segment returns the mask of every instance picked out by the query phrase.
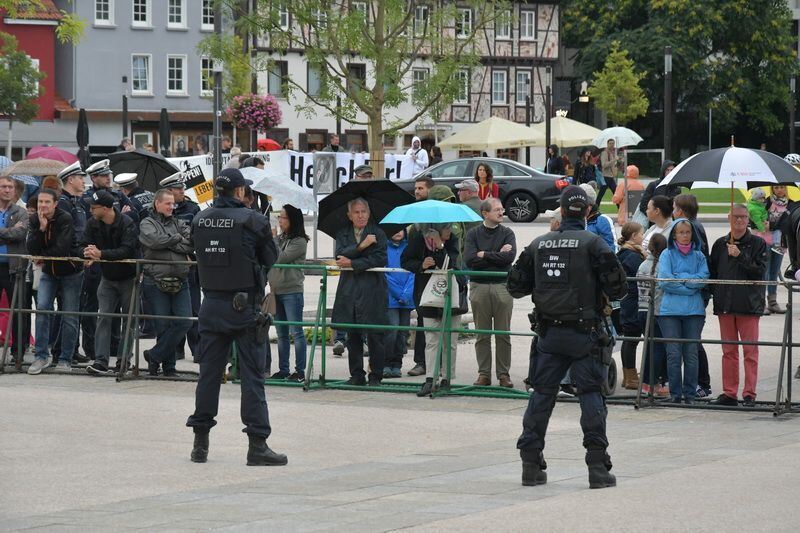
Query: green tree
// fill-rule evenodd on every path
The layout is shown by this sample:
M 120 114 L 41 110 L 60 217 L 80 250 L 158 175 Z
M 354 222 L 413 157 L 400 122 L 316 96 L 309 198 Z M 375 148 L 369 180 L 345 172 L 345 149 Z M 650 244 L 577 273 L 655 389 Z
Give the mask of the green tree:
M 0 31 L 0 115 L 7 117 L 8 119 L 28 123 L 36 116 L 39 110 L 39 106 L 36 100 L 43 91 L 43 87 L 38 83 L 44 78 L 44 74 L 37 69 L 27 55 L 18 49 L 18 41 L 14 36 Z
M 797 69 L 797 59 L 793 49 L 796 39 L 791 36 L 791 13 L 785 0 L 705 0 L 701 2 L 682 0 L 619 0 L 611 6 L 607 0 L 569 0 L 563 8 L 562 29 L 565 46 L 579 49 L 575 58 L 577 75 L 587 79 L 601 69 L 614 41 L 620 42 L 638 67 L 651 74 L 641 81 L 650 102 L 661 102 L 663 97 L 664 46 L 673 46 L 673 97 L 678 110 L 706 110 L 713 106 L 715 129 L 727 129 L 738 123 L 770 134 L 781 128 L 789 95 L 788 79 Z
M 56 29 L 56 36 L 61 43 L 77 43 L 84 34 L 85 25 L 85 21 L 75 15 L 64 10 L 59 10 L 62 17 Z M 0 12 L 4 12 L 11 18 L 21 17 L 24 18 L 26 14 L 35 13 L 45 9 L 44 3 L 40 0 L 0 0 Z
M 630 121 L 646 114 L 648 109 L 648 100 L 639 82 L 646 77 L 646 73 L 642 72 L 638 73 L 634 71 L 634 62 L 629 58 L 627 50 L 620 50 L 620 43 L 615 41 L 612 45 L 602 70 L 593 74 L 593 82 L 589 89 L 589 94 L 595 101 L 597 108 L 605 112 L 610 120 L 616 125 L 625 125 Z
M 308 71 L 319 81 L 309 90 L 305 72 L 298 76 L 276 72 L 274 61 L 268 60 L 255 66 L 282 76 L 287 91 L 298 104 L 295 110 L 313 117 L 323 110 L 350 123 L 366 126 L 371 159 L 379 176 L 382 172 L 382 135 L 394 135 L 437 106 L 441 109 L 456 98 L 464 85 L 458 71 L 478 67 L 481 54 L 480 46 L 485 40 L 485 31 L 509 6 L 507 0 L 465 0 L 457 4 L 453 2 L 423 4 L 405 0 L 375 0 L 360 2 L 341 0 L 258 0 L 256 11 L 239 19 L 249 33 L 267 38 L 271 50 L 280 53 L 301 48 L 308 63 Z M 428 69 L 424 83 L 413 84 L 412 71 L 416 66 Z M 414 112 L 409 115 L 395 111 L 404 103 L 412 104 Z M 235 0 L 224 0 L 235 11 L 240 4 Z M 459 8 L 471 8 L 469 20 Z M 366 69 L 355 68 L 354 64 L 365 65 Z
M 243 39 L 237 35 L 224 35 L 220 36 L 212 35 L 201 41 L 197 48 L 199 53 L 222 61 L 224 65 L 222 87 L 222 100 L 224 105 L 230 104 L 233 97 L 251 92 L 251 64 L 250 57 L 245 48 Z M 213 86 L 213 75 L 209 83 Z

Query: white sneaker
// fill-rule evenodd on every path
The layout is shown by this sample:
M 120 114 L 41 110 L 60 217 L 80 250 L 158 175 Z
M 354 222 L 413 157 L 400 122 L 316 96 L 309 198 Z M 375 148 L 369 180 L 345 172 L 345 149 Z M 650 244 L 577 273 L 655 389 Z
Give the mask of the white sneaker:
M 66 361 L 59 361 L 56 365 L 52 370 L 52 372 L 57 373 L 71 373 L 72 369 L 71 363 Z
M 43 369 L 47 368 L 49 365 L 50 359 L 44 360 L 37 358 L 33 362 L 28 369 L 27 373 L 30 375 L 37 375 L 41 373 Z

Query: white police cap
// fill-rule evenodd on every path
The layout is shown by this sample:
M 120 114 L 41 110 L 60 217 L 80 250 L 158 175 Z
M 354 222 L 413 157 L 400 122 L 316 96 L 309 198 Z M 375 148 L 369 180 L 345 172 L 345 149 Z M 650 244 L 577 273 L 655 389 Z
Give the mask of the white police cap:
M 113 173 L 110 168 L 110 163 L 109 159 L 104 159 L 93 164 L 86 168 L 86 173 L 91 177 L 98 175 L 104 175 Z
M 81 167 L 80 163 L 81 162 L 77 161 L 72 164 L 68 166 L 58 173 L 57 178 L 63 182 L 65 182 L 70 176 L 76 175 L 85 176 L 86 174 Z
M 136 181 L 138 174 L 136 173 L 122 173 L 114 176 L 114 183 L 120 186 L 126 186 L 132 184 Z
M 185 188 L 185 182 L 183 172 L 179 171 L 163 179 L 159 183 L 159 188 Z

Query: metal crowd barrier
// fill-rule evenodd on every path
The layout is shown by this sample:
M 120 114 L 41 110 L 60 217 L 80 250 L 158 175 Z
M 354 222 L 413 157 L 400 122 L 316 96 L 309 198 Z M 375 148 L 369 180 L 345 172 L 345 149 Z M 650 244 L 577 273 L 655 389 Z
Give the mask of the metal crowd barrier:
M 607 396 L 607 403 L 632 405 L 637 409 L 647 407 L 671 407 L 772 412 L 776 416 L 783 413 L 800 411 L 800 403 L 792 401 L 793 348 L 800 347 L 792 338 L 793 293 L 800 288 L 800 282 L 776 281 L 703 280 L 709 284 L 784 285 L 788 290 L 788 299 L 781 341 L 763 341 L 753 342 L 716 339 L 674 339 L 654 336 L 654 302 L 651 297 L 643 335 L 639 337 L 616 335 L 615 340 L 644 342 L 648 349 L 641 359 L 640 384 L 635 396 L 623 395 Z M 642 392 L 644 362 L 646 357 L 650 358 L 650 383 L 655 384 L 654 347 L 656 342 L 751 345 L 781 347 L 780 369 L 775 402 L 758 401 L 756 407 L 717 406 L 704 401 L 698 401 L 691 405 L 662 402 L 655 398 L 652 388 L 647 395 Z M 330 379 L 326 376 L 327 344 L 327 328 L 340 329 L 418 331 L 438 331 L 444 340 L 451 333 L 494 334 L 522 337 L 536 337 L 535 333 L 528 331 L 483 330 L 471 328 L 450 328 L 452 302 L 450 289 L 455 275 L 474 277 L 506 277 L 507 273 L 463 270 L 434 271 L 447 274 L 448 289 L 440 327 L 378 325 L 330 322 L 327 316 L 328 277 L 347 269 L 321 264 L 275 264 L 272 268 L 301 269 L 312 275 L 321 275 L 320 290 L 314 321 L 272 321 L 276 325 L 311 327 L 312 339 L 309 347 L 305 380 L 302 384 L 266 378 L 265 383 L 271 386 L 303 387 L 305 391 L 320 389 L 367 390 L 386 392 L 417 392 L 423 383 L 386 381 L 376 387 L 347 385 L 346 379 Z M 10 312 L 0 356 L 0 373 L 4 373 L 10 333 L 15 315 L 43 313 L 126 318 L 128 326 L 121 340 L 122 368 L 128 363 L 127 348 L 132 341 L 134 362 L 130 375 L 120 371 L 116 381 L 141 378 L 195 381 L 197 372 L 187 373 L 171 378 L 144 376 L 139 373 L 139 339 L 137 334 L 140 319 L 185 320 L 197 321 L 197 317 L 182 317 L 142 314 L 140 309 L 139 284 L 143 264 L 180 264 L 195 265 L 193 261 L 163 261 L 130 259 L 113 262 L 136 263 L 136 281 L 132 290 L 131 304 L 126 313 L 112 313 L 48 311 L 25 309 L 15 305 L 22 297 L 25 282 L 23 273 L 17 273 L 9 308 L 0 308 L 0 312 Z M 463 396 L 528 399 L 528 391 L 500 387 L 454 384 L 450 372 L 452 354 L 449 342 L 441 342 L 433 370 L 429 375 L 434 376 L 434 389 L 430 397 Z M 631 281 L 651 283 L 651 294 L 658 282 L 694 282 L 698 280 L 639 278 L 627 278 Z M 58 260 L 88 262 L 80 257 L 48 258 L 4 253 L 5 256 L 36 260 Z M 21 342 L 17 342 L 16 371 L 22 370 Z M 396 268 L 374 268 L 372 272 L 406 272 Z M 448 386 L 442 386 L 438 376 L 443 365 Z M 232 357 L 234 376 L 238 370 L 235 342 Z M 318 345 L 319 349 L 319 376 L 313 378 Z M 22 337 L 22 324 L 17 319 L 17 339 Z M 575 402 L 578 398 L 559 398 L 560 401 Z

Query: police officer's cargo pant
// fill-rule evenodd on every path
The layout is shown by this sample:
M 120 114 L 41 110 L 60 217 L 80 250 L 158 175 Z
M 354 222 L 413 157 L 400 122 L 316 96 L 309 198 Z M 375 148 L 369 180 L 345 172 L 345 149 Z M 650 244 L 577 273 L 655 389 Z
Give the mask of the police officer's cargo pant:
M 592 344 L 589 334 L 570 328 L 551 326 L 537 343 L 533 381 L 534 390 L 523 418 L 523 432 L 518 440 L 517 447 L 523 460 L 533 460 L 545 446 L 545 436 L 550 417 L 555 404 L 559 385 L 566 371 L 570 370 L 576 385 L 581 408 L 580 424 L 584 434 L 583 445 L 588 449 L 606 449 L 608 445 L 606 434 L 606 423 L 607 409 L 601 392 L 603 384 L 607 378 L 607 367 L 595 356 L 589 354 Z
M 506 288 L 505 283 L 479 283 L 472 281 L 470 285 L 469 296 L 476 329 L 481 330 L 509 330 L 513 306 L 513 299 Z M 475 351 L 478 364 L 478 371 L 480 375 L 491 378 L 492 364 L 491 334 L 477 334 L 475 345 Z M 508 375 L 511 362 L 511 345 L 510 336 L 495 334 L 496 366 L 496 376 Z
M 447 346 L 443 340 L 449 337 L 450 347 L 450 375 L 449 379 L 454 379 L 455 375 L 458 341 L 458 332 L 443 335 L 440 331 L 425 331 L 426 377 L 432 377 L 437 378 L 437 376 L 433 376 L 434 368 L 439 349 L 441 348 L 440 373 L 441 378 L 448 379 L 446 362 L 447 358 L 446 350 Z M 443 320 L 424 316 L 424 327 L 441 328 Z M 449 329 L 460 329 L 461 325 L 461 315 L 451 316 Z
M 129 310 L 135 278 L 117 281 L 101 278 L 97 293 L 100 316 L 97 316 L 95 336 L 95 354 L 96 362 L 108 367 L 111 353 L 111 340 L 113 329 L 112 325 L 114 318 L 101 315 L 107 313 L 114 313 L 120 309 L 127 314 Z M 122 346 L 127 331 L 129 327 L 128 320 L 124 319 L 122 323 L 122 330 L 123 334 L 120 343 L 119 353 L 115 353 L 119 358 L 123 357 Z M 128 337 L 125 355 L 130 355 L 134 337 L 132 335 Z
M 385 356 L 384 333 L 377 330 L 349 330 L 347 344 L 350 374 L 354 377 L 364 377 L 366 374 L 363 363 L 364 346 L 363 337 L 366 336 L 369 351 L 370 379 L 381 381 L 383 374 L 384 362 Z
M 199 314 L 199 327 L 200 341 L 195 360 L 199 365 L 200 374 L 196 390 L 196 406 L 194 414 L 188 418 L 187 425 L 202 433 L 216 425 L 215 417 L 218 413 L 219 397 L 222 376 L 234 341 L 237 347 L 239 376 L 241 380 L 241 418 L 244 425 L 244 432 L 267 438 L 271 432 L 264 382 L 266 375 L 267 344 L 257 342 L 255 334 L 255 320 L 257 308 L 251 305 L 242 311 L 235 311 L 232 304 L 233 293 L 228 297 L 205 296 Z

